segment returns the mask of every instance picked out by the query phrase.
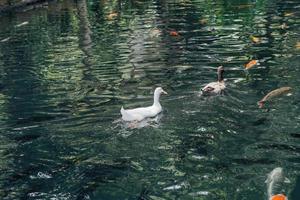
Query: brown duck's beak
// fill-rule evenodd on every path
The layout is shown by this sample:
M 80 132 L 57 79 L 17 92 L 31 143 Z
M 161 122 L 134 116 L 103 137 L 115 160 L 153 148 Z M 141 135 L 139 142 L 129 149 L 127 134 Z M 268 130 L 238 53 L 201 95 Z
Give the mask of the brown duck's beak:
M 167 95 L 168 93 L 166 91 L 162 90 L 162 94 L 163 94 Z

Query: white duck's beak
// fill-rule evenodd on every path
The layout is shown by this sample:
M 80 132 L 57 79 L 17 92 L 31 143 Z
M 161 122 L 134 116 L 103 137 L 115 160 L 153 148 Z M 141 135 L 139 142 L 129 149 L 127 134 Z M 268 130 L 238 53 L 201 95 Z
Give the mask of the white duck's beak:
M 162 90 L 162 94 L 163 94 L 167 95 L 168 93 L 166 91 Z

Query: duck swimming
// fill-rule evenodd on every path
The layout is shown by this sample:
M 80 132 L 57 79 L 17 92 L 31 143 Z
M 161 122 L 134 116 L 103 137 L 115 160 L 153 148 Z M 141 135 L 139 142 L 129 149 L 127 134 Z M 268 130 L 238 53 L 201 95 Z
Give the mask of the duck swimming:
M 218 77 L 218 81 L 209 83 L 204 87 L 201 90 L 203 95 L 212 95 L 221 94 L 226 87 L 225 84 L 223 76 L 224 71 L 224 67 L 223 66 L 219 66 L 217 70 Z
M 159 101 L 161 94 L 167 94 L 161 87 L 157 87 L 154 92 L 154 101 L 152 106 L 147 107 L 143 107 L 132 109 L 130 109 L 126 110 L 122 107 L 120 111 L 122 115 L 122 119 L 125 121 L 141 121 L 146 118 L 153 117 L 154 117 L 162 111 L 162 107 Z

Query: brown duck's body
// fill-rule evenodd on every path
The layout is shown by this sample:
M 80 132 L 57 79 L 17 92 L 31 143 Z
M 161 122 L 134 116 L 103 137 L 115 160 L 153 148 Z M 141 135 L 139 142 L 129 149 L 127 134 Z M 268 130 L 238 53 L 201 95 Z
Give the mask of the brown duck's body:
M 218 72 L 217 70 L 218 76 L 218 81 L 209 83 L 201 89 L 202 93 L 202 94 L 207 95 L 214 95 L 221 94 L 226 87 L 223 76 L 224 70 L 223 66 L 219 66 L 221 67 L 218 67 Z
M 221 94 L 221 92 L 225 89 L 225 85 L 224 81 L 218 81 L 216 82 L 212 82 L 206 85 L 202 90 L 203 93 L 206 94 Z
M 276 89 L 270 92 L 265 96 L 258 102 L 259 106 L 259 108 L 262 108 L 263 107 L 265 102 L 270 100 L 277 96 L 290 92 L 293 89 L 290 87 L 282 87 L 277 89 Z

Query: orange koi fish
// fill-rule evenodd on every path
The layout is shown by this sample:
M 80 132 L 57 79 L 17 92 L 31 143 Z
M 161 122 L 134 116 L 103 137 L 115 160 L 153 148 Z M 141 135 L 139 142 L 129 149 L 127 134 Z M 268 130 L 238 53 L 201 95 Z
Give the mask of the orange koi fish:
M 269 199 L 272 200 L 288 200 L 286 196 L 282 194 L 277 194 L 273 196 Z
M 270 92 L 265 96 L 258 102 L 259 108 L 262 108 L 264 105 L 266 101 L 268 101 L 277 96 L 290 92 L 293 89 L 290 87 L 283 87 L 276 89 Z
M 176 31 L 170 31 L 170 36 L 176 36 L 174 37 L 179 36 L 179 33 Z
M 258 60 L 252 60 L 243 66 L 245 66 L 245 70 L 246 68 L 247 70 L 258 64 Z

